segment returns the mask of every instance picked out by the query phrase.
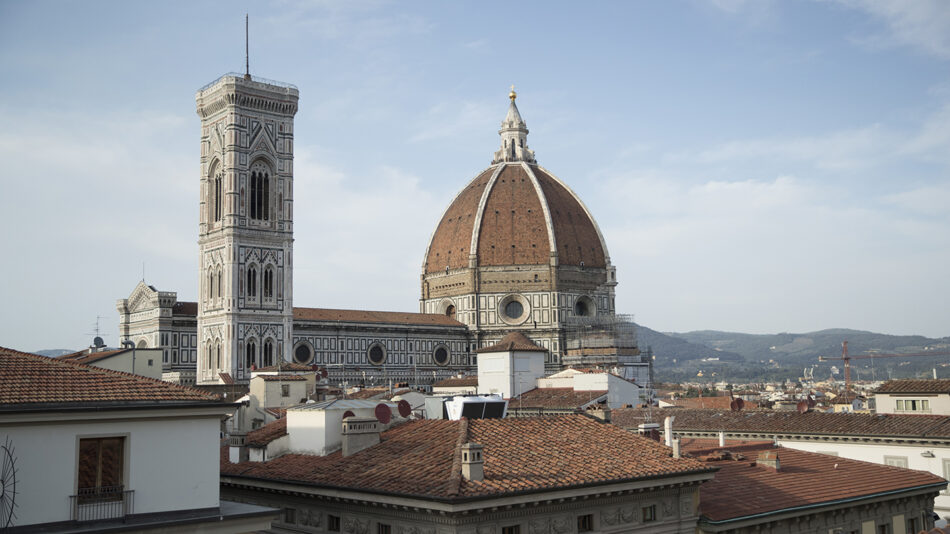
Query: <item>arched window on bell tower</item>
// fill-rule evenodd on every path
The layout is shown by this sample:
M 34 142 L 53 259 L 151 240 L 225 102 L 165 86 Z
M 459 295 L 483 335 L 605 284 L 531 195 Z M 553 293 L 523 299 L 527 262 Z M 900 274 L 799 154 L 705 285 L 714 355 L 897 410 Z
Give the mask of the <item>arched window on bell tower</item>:
M 247 298 L 257 298 L 257 268 L 253 265 L 247 268 L 247 281 L 246 285 L 247 289 Z
M 271 173 L 269 167 L 260 160 L 251 166 L 250 181 L 250 194 L 248 200 L 248 212 L 251 219 L 256 220 L 266 221 L 270 220 L 270 179 Z
M 256 342 L 252 339 L 247 342 L 246 349 L 246 368 L 250 370 L 252 367 L 257 365 L 256 355 Z
M 266 367 L 274 365 L 273 358 L 273 343 L 271 339 L 267 339 L 264 343 L 262 356 L 263 358 L 262 365 Z
M 263 297 L 266 299 L 272 299 L 274 296 L 274 270 L 272 266 L 268 265 L 265 269 L 263 273 Z

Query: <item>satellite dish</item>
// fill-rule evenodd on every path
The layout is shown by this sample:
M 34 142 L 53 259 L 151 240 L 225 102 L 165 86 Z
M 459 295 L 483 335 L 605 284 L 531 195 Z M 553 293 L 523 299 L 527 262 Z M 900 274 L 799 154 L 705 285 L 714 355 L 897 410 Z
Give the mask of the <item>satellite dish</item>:
M 96 336 L 93 341 L 93 343 L 94 347 L 99 348 L 105 347 L 105 343 L 102 337 Z
M 348 410 L 346 411 L 345 411 L 343 415 L 343 419 L 347 419 L 346 418 L 355 416 L 355 415 L 352 411 Z
M 390 409 L 387 405 L 380 403 L 375 407 L 374 413 L 379 422 L 383 424 L 387 424 L 390 422 L 392 413 Z
M 797 402 L 797 411 L 800 413 L 804 413 L 808 411 L 808 402 L 804 400 Z
M 322 368 L 320 373 L 323 379 L 328 377 L 328 371 L 326 368 Z
M 732 400 L 730 404 L 730 407 L 731 411 L 739 411 L 739 409 L 740 409 L 737 401 L 736 400 Z
M 398 413 L 404 418 L 408 417 L 411 413 L 411 406 L 405 399 L 401 399 L 397 404 Z
M 316 364 L 312 364 L 311 366 L 311 370 L 315 372 L 315 373 L 319 371 L 319 366 Z
M 809 395 L 807 399 L 807 404 L 808 408 L 814 408 L 817 404 L 814 398 L 810 395 Z
M 741 398 L 736 398 L 735 401 L 737 405 L 738 411 L 741 411 L 744 407 L 744 403 L 745 401 Z

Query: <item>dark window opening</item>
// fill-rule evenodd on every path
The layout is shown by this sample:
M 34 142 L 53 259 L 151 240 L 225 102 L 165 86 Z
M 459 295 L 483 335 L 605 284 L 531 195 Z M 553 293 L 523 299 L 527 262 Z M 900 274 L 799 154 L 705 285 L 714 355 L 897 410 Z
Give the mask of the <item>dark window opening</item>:
M 80 504 L 91 501 L 114 500 L 121 500 L 124 480 L 124 437 L 113 437 L 109 438 L 94 438 L 80 439 L 79 448 L 78 479 L 78 492 Z
M 587 515 L 577 516 L 577 532 L 585 532 L 593 530 L 593 515 L 588 513 Z
M 524 312 L 523 306 L 520 302 L 516 300 L 512 300 L 505 305 L 505 315 L 511 319 L 517 319 L 521 317 Z

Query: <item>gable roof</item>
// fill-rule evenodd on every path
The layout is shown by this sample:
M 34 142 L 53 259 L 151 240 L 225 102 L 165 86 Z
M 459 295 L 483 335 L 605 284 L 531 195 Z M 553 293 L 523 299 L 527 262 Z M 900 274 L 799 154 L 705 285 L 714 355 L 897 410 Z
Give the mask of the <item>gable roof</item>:
M 295 321 L 335 322 L 356 323 L 379 323 L 404 324 L 422 326 L 447 326 L 467 328 L 464 324 L 459 322 L 454 319 L 443 314 L 428 314 L 422 313 L 335 309 L 315 308 L 302 308 L 294 307 L 293 312 Z
M 478 386 L 478 375 L 470 375 L 472 376 L 454 377 L 441 380 L 432 384 L 432 388 L 441 387 L 471 387 Z
M 326 456 L 287 454 L 264 463 L 250 461 L 234 465 L 222 459 L 221 472 L 224 484 L 240 484 L 242 478 L 288 482 L 309 486 L 421 497 L 441 501 L 452 501 L 690 474 L 711 475 L 712 468 L 694 459 L 672 458 L 668 448 L 615 427 L 600 423 L 582 415 L 556 417 L 461 420 L 418 420 L 402 424 L 382 433 L 380 444 L 345 458 L 339 451 Z M 470 481 L 460 476 L 461 446 L 469 441 L 483 445 L 484 481 Z
M 116 355 L 127 352 L 133 349 L 121 349 L 107 350 L 96 352 L 90 352 L 87 350 L 83 350 L 73 353 L 63 355 L 58 357 L 60 359 L 87 364 L 109 358 Z
M 216 396 L 194 389 L 132 374 L 104 369 L 66 360 L 50 358 L 0 347 L 0 410 L 65 404 L 72 405 L 131 404 L 200 402 L 215 403 L 220 402 Z
M 876 389 L 874 393 L 897 394 L 905 394 L 924 393 L 928 394 L 941 393 L 945 394 L 950 393 L 950 379 L 929 379 L 925 380 L 911 379 L 903 379 L 901 380 L 889 380 Z
M 700 507 L 701 521 L 717 523 L 781 513 L 788 510 L 836 504 L 887 493 L 892 493 L 929 487 L 936 491 L 946 486 L 947 481 L 930 473 L 854 460 L 828 455 L 778 447 L 767 442 L 756 445 L 740 446 L 745 459 L 709 457 L 708 464 L 719 468 L 714 479 L 700 486 Z M 769 451 L 777 454 L 780 464 L 779 470 L 757 465 L 754 461 L 759 451 Z M 736 447 L 726 446 L 726 450 L 734 452 Z
M 509 400 L 509 410 L 518 409 L 532 409 L 539 408 L 543 409 L 580 410 L 586 406 L 606 399 L 607 391 L 577 391 L 572 388 L 535 388 Z
M 950 439 L 950 417 L 934 415 L 915 415 L 836 413 L 781 411 L 744 411 L 698 410 L 677 408 L 648 410 L 636 408 L 612 410 L 611 421 L 622 428 L 635 429 L 639 424 L 647 421 L 662 422 L 666 416 L 676 416 L 673 425 L 675 431 L 771 433 L 813 435 L 873 436 L 903 438 L 914 437 L 923 438 Z
M 283 436 L 287 435 L 287 418 L 280 418 L 246 434 L 246 442 L 247 446 L 256 447 L 264 447 L 273 441 Z
M 516 331 L 508 334 L 501 339 L 498 343 L 475 350 L 474 353 L 505 352 L 519 351 L 540 352 L 547 352 L 547 350 L 537 345 L 525 335 L 520 332 Z

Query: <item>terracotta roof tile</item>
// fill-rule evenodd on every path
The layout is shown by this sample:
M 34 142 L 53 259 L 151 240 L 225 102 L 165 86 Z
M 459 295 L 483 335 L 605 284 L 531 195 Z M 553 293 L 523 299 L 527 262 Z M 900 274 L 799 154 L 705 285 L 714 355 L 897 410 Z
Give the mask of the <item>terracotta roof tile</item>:
M 431 240 L 426 258 L 425 271 L 429 273 L 443 271 L 447 265 L 451 269 L 468 267 L 469 255 L 473 230 L 477 209 L 484 190 L 495 168 L 491 167 L 482 172 L 460 192 L 444 214 Z
M 792 508 L 829 503 L 887 492 L 892 492 L 933 485 L 946 485 L 946 481 L 931 473 L 847 459 L 834 456 L 776 447 L 766 444 L 746 451 L 746 460 L 725 459 L 707 463 L 720 469 L 713 480 L 702 485 L 700 489 L 700 515 L 711 521 L 722 521 L 762 514 L 775 513 Z M 756 450 L 777 453 L 780 466 L 778 471 L 764 466 L 755 465 Z
M 524 334 L 518 331 L 509 333 L 505 336 L 497 343 L 490 346 L 484 347 L 476 350 L 475 353 L 499 352 L 518 351 L 543 352 L 547 352 L 547 350 L 539 346 L 532 341 Z
M 572 388 L 535 388 L 509 400 L 509 409 L 518 408 L 536 408 L 565 410 L 569 409 L 578 410 L 589 404 L 606 399 L 607 391 L 576 391 Z
M 194 389 L 131 374 L 94 367 L 71 361 L 44 357 L 0 347 L 0 408 L 24 405 L 39 406 L 56 403 L 105 403 L 206 402 L 219 402 L 216 396 Z
M 881 385 L 874 393 L 904 393 L 908 394 L 919 393 L 950 393 L 950 379 L 938 379 L 934 380 L 930 379 L 925 380 L 911 379 L 904 379 L 900 380 L 890 380 Z
M 234 465 L 222 459 L 221 472 L 223 477 L 233 476 L 288 481 L 323 487 L 352 489 L 380 493 L 391 493 L 449 501 L 460 499 L 556 489 L 692 473 L 711 473 L 710 467 L 694 459 L 670 457 L 670 449 L 615 427 L 597 422 L 583 415 L 554 417 L 463 420 L 418 420 L 399 425 L 382 434 L 380 444 L 344 458 L 339 451 L 324 457 L 288 453 L 265 463 L 249 462 Z M 456 459 L 460 443 L 477 442 L 484 447 L 484 480 L 476 482 L 461 479 Z
M 294 374 L 282 374 L 270 375 L 262 374 L 260 375 L 255 375 L 254 379 L 255 378 L 259 378 L 265 381 L 270 382 L 275 382 L 280 381 L 284 382 L 293 381 L 306 381 L 307 377 L 302 375 Z
M 732 398 L 727 396 L 717 396 L 713 397 L 699 397 L 671 399 L 664 399 L 664 402 L 671 403 L 680 408 L 705 409 L 730 410 L 731 406 Z M 755 409 L 759 407 L 758 403 L 751 401 L 743 401 L 743 410 Z
M 897 437 L 909 436 L 950 439 L 950 417 L 934 415 L 914 415 L 834 413 L 809 412 L 804 414 L 793 411 L 746 411 L 698 410 L 677 408 L 649 410 L 634 408 L 612 410 L 611 421 L 618 426 L 632 429 L 649 419 L 655 422 L 662 422 L 666 416 L 675 416 L 674 429 L 678 431 L 716 431 L 826 435 L 847 435 Z
M 223 372 L 218 374 L 223 383 L 228 385 L 232 385 L 235 383 L 233 378 L 230 374 L 230 373 Z
M 599 234 L 593 222 L 581 205 L 567 189 L 551 176 L 536 166 L 534 172 L 547 199 L 556 237 L 559 264 L 602 268 L 606 266 L 605 252 L 602 247 Z
M 312 372 L 314 372 L 313 365 L 302 364 L 295 362 L 284 362 L 279 365 L 275 365 L 258 368 L 251 372 L 256 373 L 283 371 Z
M 295 308 L 293 308 L 294 320 L 334 322 L 363 323 L 382 323 L 405 324 L 424 326 L 451 326 L 465 328 L 465 325 L 443 314 L 426 314 L 420 313 L 333 309 L 313 308 Z
M 246 445 L 254 447 L 263 447 L 275 440 L 283 436 L 287 435 L 287 418 L 280 418 L 276 420 L 248 433 L 246 437 Z
M 116 349 L 90 353 L 86 350 L 60 356 L 59 359 L 63 360 L 67 360 L 80 363 L 88 364 L 114 356 L 121 353 L 131 351 L 131 349 Z
M 532 181 L 520 164 L 506 165 L 497 178 L 486 200 L 478 234 L 477 252 L 479 266 L 538 265 L 545 265 L 550 262 L 551 254 L 544 209 Z M 477 210 L 480 199 L 471 208 Z
M 431 387 L 473 387 L 478 385 L 478 376 L 465 376 L 463 377 L 455 377 L 449 378 L 433 383 Z
M 172 312 L 174 316 L 192 316 L 197 317 L 198 310 L 198 306 L 197 302 L 180 301 L 173 304 Z

